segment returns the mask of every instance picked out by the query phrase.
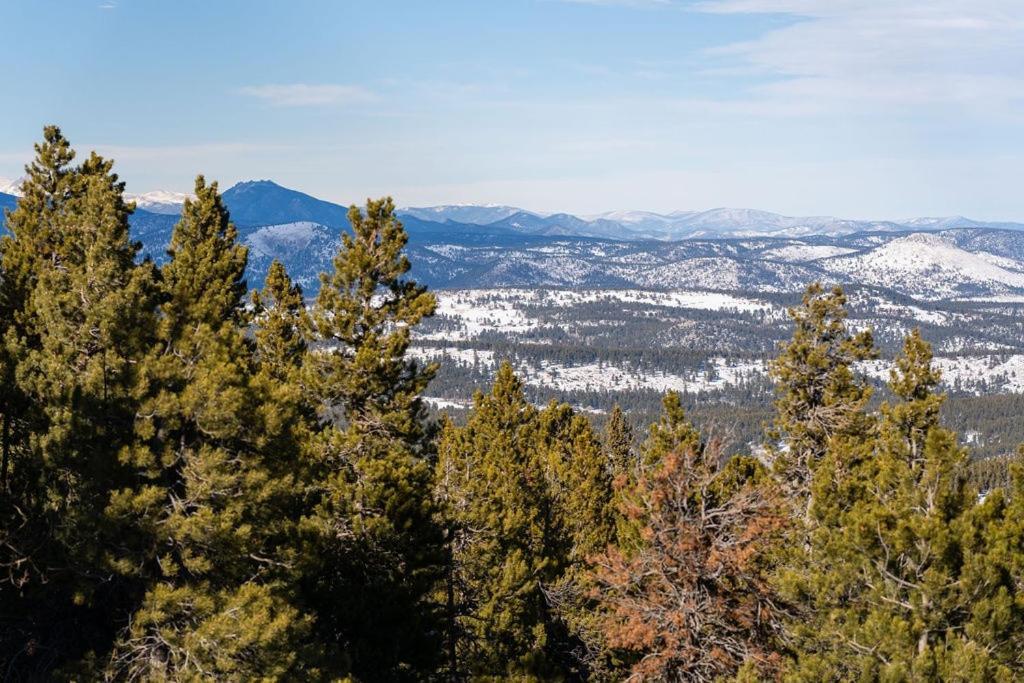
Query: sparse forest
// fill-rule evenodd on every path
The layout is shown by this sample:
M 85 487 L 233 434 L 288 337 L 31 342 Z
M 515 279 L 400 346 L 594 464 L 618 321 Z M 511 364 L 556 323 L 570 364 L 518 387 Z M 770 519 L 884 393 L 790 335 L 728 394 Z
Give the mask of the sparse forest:
M 405 233 L 389 198 L 350 209 L 348 232 L 311 305 L 276 261 L 260 291 L 247 290 L 247 257 L 215 184 L 198 177 L 161 266 L 141 257 L 129 233 L 130 205 L 111 161 L 94 154 L 80 161 L 58 128 L 47 127 L 0 248 L 0 680 L 223 681 L 1011 681 L 1024 679 L 1024 468 L 1016 455 L 976 462 L 949 425 L 1017 421 L 1019 402 L 1006 398 L 945 409 L 930 345 L 918 330 L 906 334 L 883 397 L 853 367 L 879 355 L 872 333 L 849 330 L 844 291 L 813 283 L 789 312 L 792 332 L 771 365 L 774 393 L 763 401 L 763 447 L 739 450 L 730 432 L 749 433 L 762 417 L 734 426 L 729 409 L 708 409 L 714 429 L 699 431 L 675 392 L 662 396 L 660 412 L 645 428 L 626 405 L 600 421 L 562 402 L 535 405 L 508 363 L 458 422 L 431 413 L 422 399 L 439 368 L 408 354 L 413 329 L 436 309 L 433 294 L 410 278 Z

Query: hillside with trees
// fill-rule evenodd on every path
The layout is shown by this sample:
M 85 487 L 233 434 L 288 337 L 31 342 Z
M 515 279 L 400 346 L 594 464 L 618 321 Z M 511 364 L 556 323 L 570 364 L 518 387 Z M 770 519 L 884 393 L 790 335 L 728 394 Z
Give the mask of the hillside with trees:
M 855 368 L 880 356 L 873 334 L 850 327 L 845 292 L 813 283 L 789 309 L 789 334 L 769 366 L 775 392 L 764 402 L 768 425 L 758 447 L 732 446 L 728 410 L 698 431 L 675 391 L 661 395 L 660 413 L 646 427 L 617 406 L 601 424 L 564 401 L 535 405 L 512 365 L 506 362 L 458 421 L 431 413 L 424 399 L 439 367 L 410 352 L 414 331 L 436 311 L 435 295 L 411 278 L 406 234 L 389 197 L 348 210 L 349 230 L 310 304 L 279 261 L 271 264 L 263 288 L 250 292 L 245 277 L 249 257 L 216 184 L 198 176 L 160 264 L 143 257 L 129 233 L 130 205 L 111 161 L 94 154 L 80 161 L 58 128 L 47 127 L 0 247 L 0 679 L 146 681 L 622 681 L 1015 681 L 1024 677 L 1024 474 L 1019 455 L 976 462 L 949 425 L 930 344 L 918 329 L 906 333 L 882 394 Z M 985 417 L 981 408 L 959 411 L 959 423 Z

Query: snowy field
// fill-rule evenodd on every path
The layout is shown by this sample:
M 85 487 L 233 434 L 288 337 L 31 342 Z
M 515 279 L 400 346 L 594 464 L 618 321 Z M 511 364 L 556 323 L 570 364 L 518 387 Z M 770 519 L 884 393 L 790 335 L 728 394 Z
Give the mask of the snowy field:
M 437 290 L 438 313 L 415 335 L 413 355 L 489 376 L 509 351 L 495 352 L 493 344 L 500 341 L 531 353 L 513 352 L 515 369 L 528 386 L 565 391 L 679 391 L 689 393 L 725 392 L 764 382 L 767 377 L 766 359 L 774 355 L 777 343 L 790 335 L 785 305 L 762 297 L 687 289 L 653 292 L 639 289 L 497 289 Z M 1013 326 L 1014 316 L 1000 322 L 1001 330 L 985 322 L 979 313 L 931 302 L 898 301 L 867 289 L 850 294 L 851 328 L 871 328 L 881 343 L 889 342 L 890 352 L 905 334 L 919 325 L 933 344 L 946 389 L 962 393 L 1024 393 L 1024 341 Z M 657 350 L 701 351 L 690 365 L 659 365 Z M 889 361 L 865 362 L 859 370 L 881 383 L 888 379 Z M 637 348 L 633 357 L 603 355 L 589 349 Z M 545 355 L 545 349 L 564 349 L 568 339 L 577 346 L 570 360 L 554 351 Z M 743 355 L 743 343 L 760 340 L 761 350 Z M 602 330 L 597 342 L 585 334 L 591 329 Z M 451 398 L 437 397 L 433 400 L 439 408 Z M 769 345 L 760 338 L 775 334 Z M 674 341 L 666 329 L 684 341 Z M 644 353 L 645 344 L 654 355 Z

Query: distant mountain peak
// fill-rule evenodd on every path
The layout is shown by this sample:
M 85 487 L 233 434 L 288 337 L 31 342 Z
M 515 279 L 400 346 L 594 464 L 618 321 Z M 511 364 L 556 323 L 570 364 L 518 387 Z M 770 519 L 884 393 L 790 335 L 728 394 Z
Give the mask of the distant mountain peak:
M 21 196 L 21 185 L 25 180 L 24 176 L 13 180 L 8 178 L 0 177 L 0 193 L 15 196 Z
M 125 199 L 129 201 L 134 201 L 137 208 L 154 213 L 173 215 L 181 214 L 183 203 L 192 196 L 184 193 L 162 190 L 155 190 L 140 194 L 126 194 Z
M 284 187 L 271 180 L 240 181 L 224 192 L 223 197 L 235 223 L 242 226 L 255 226 L 287 224 L 301 222 L 311 222 L 335 228 L 347 226 L 347 207 L 320 199 L 299 191 Z
M 254 189 L 278 188 L 284 190 L 289 189 L 269 179 L 255 179 L 253 180 L 239 181 L 232 186 L 229 190 L 244 191 Z
M 532 215 L 538 215 L 523 210 L 516 207 L 494 204 L 477 205 L 473 204 L 447 204 L 428 207 L 405 207 L 398 209 L 399 213 L 415 217 L 421 220 L 480 225 L 486 225 L 494 223 L 520 213 Z

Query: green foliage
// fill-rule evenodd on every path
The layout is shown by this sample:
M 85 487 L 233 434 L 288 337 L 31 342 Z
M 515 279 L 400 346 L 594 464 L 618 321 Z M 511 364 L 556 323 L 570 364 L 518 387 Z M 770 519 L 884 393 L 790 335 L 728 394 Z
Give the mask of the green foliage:
M 307 600 L 316 607 L 318 637 L 347 653 L 355 676 L 372 680 L 415 677 L 414 671 L 429 670 L 438 655 L 436 610 L 430 599 L 440 571 L 442 538 L 433 518 L 431 437 L 421 396 L 437 368 L 422 365 L 407 357 L 411 327 L 434 312 L 435 298 L 406 276 L 410 265 L 402 252 L 408 237 L 394 214 L 394 204 L 390 198 L 367 201 L 365 214 L 355 207 L 348 212 L 353 234 L 345 234 L 331 274 L 325 275 L 309 321 L 310 339 L 321 346 L 304 358 L 303 381 L 319 412 L 320 426 L 311 445 L 317 473 L 312 483 L 318 494 L 316 509 L 306 525 L 313 537 L 306 561 Z
M 583 618 L 586 605 L 577 582 L 587 557 L 605 546 L 612 537 L 611 478 L 600 445 L 588 421 L 566 406 L 553 403 L 540 412 L 528 403 L 510 365 L 503 364 L 489 394 L 476 394 L 473 410 L 464 428 L 447 423 L 439 439 L 438 496 L 449 524 L 450 567 L 447 581 L 449 657 L 448 668 L 453 676 L 563 677 L 582 665 L 573 637 L 566 628 Z
M 670 391 L 664 396 L 662 404 L 663 409 L 658 422 L 650 425 L 649 434 L 641 449 L 641 459 L 643 467 L 649 467 L 657 464 L 667 455 L 688 450 L 700 451 L 701 447 L 701 436 L 689 421 L 682 407 L 678 392 Z
M 290 497 L 290 479 L 274 476 L 280 462 L 280 441 L 267 437 L 261 400 L 275 398 L 275 393 L 259 396 L 254 345 L 246 336 L 247 317 L 243 304 L 246 249 L 236 243 L 237 234 L 215 185 L 197 178 L 194 200 L 187 201 L 171 240 L 170 260 L 162 270 L 164 292 L 157 343 L 145 359 L 146 398 L 137 427 L 139 442 L 129 459 L 143 483 L 120 491 L 111 502 L 109 514 L 135 522 L 139 543 L 117 558 L 116 568 L 137 580 L 146 590 L 110 661 L 109 675 L 160 679 L 199 678 L 227 671 L 238 680 L 269 651 L 301 651 L 312 620 L 288 603 L 291 594 L 287 571 L 295 562 L 294 544 L 283 543 L 290 535 L 277 516 Z M 275 664 L 288 670 L 307 663 L 284 659 Z M 263 348 L 279 346 L 270 340 L 277 329 L 262 334 Z
M 931 364 L 931 350 L 916 331 L 908 336 L 889 385 L 898 401 L 883 405 L 868 439 L 859 436 L 834 439 L 814 474 L 810 510 L 815 525 L 806 555 L 785 573 L 787 587 L 804 602 L 809 620 L 792 628 L 799 646 L 797 661 L 789 676 L 792 680 L 1013 680 L 1019 676 L 1018 647 L 1024 617 L 1010 547 L 1024 548 L 1020 518 L 1013 518 L 1001 491 L 978 504 L 976 491 L 965 482 L 966 453 L 937 419 L 943 396 L 934 393 L 940 377 Z
M 777 388 L 775 427 L 774 437 L 783 439 L 785 447 L 775 458 L 778 475 L 799 501 L 806 498 L 807 490 L 817 464 L 824 456 L 829 440 L 836 436 L 855 433 L 863 428 L 863 411 L 871 396 L 871 390 L 867 383 L 854 375 L 853 364 L 876 356 L 871 331 L 850 334 L 846 324 L 845 295 L 838 286 L 828 293 L 818 282 L 807 287 L 800 306 L 790 309 L 789 314 L 795 325 L 792 340 L 783 346 L 779 355 L 772 363 L 770 369 Z
M 797 329 L 771 368 L 778 385 L 774 441 L 766 461 L 730 453 L 692 427 L 678 393 L 664 396 L 661 415 L 637 449 L 628 414 L 615 407 L 599 438 L 588 418 L 559 401 L 536 409 L 508 364 L 502 366 L 489 393 L 477 393 L 465 425 L 429 423 L 422 397 L 437 368 L 410 358 L 411 330 L 435 310 L 435 298 L 408 276 L 407 237 L 388 198 L 350 209 L 351 226 L 311 311 L 281 264 L 272 263 L 264 287 L 246 308 L 246 254 L 215 185 L 200 178 L 173 234 L 167 264 L 158 271 L 130 239 L 122 184 L 109 162 L 94 154 L 79 163 L 59 129 L 48 127 L 0 245 L 0 670 L 11 680 L 527 680 L 718 679 L 1011 681 L 1024 677 L 1024 467 L 1017 456 L 975 464 L 948 428 L 930 348 L 917 331 L 908 335 L 890 378 L 891 401 L 875 409 L 854 365 L 876 356 L 870 332 L 850 333 L 842 290 L 812 285 L 791 314 Z M 697 414 L 738 415 L 685 397 Z M 1000 419 L 1011 419 L 1013 403 L 1002 402 Z
M 75 155 L 57 127 L 48 127 L 24 183 L 25 196 L 7 219 L 12 233 L 2 241 L 4 347 L 0 356 L 3 382 L 0 408 L 3 412 L 0 508 L 0 565 L 7 575 L 0 579 L 0 620 L 7 625 L 0 636 L 0 653 L 15 658 L 9 672 L 60 665 L 93 640 L 111 636 L 116 609 L 124 604 L 124 586 L 109 574 L 108 549 L 116 545 L 124 529 L 104 512 L 111 492 L 132 476 L 117 457 L 133 442 L 133 420 L 137 407 L 137 359 L 148 349 L 154 327 L 155 275 L 151 263 L 134 264 L 138 246 L 129 240 L 127 218 L 131 208 L 122 199 L 124 185 L 112 171 L 112 163 L 94 154 L 77 166 L 70 165 Z
M 499 370 L 491 393 L 475 395 L 473 411 L 462 429 L 447 423 L 439 439 L 438 496 L 450 525 L 452 602 L 448 606 L 457 662 L 448 662 L 452 675 L 541 675 L 544 670 L 543 654 L 550 641 L 542 585 L 545 577 L 553 577 L 553 558 L 545 556 L 546 545 L 554 540 L 548 536 L 544 474 L 537 447 L 539 425 L 536 411 L 524 398 L 520 382 L 506 363 Z
M 634 447 L 635 436 L 633 427 L 627 418 L 625 413 L 617 403 L 612 409 L 606 422 L 603 437 L 603 445 L 607 466 L 614 476 L 628 475 L 635 466 L 636 458 Z

